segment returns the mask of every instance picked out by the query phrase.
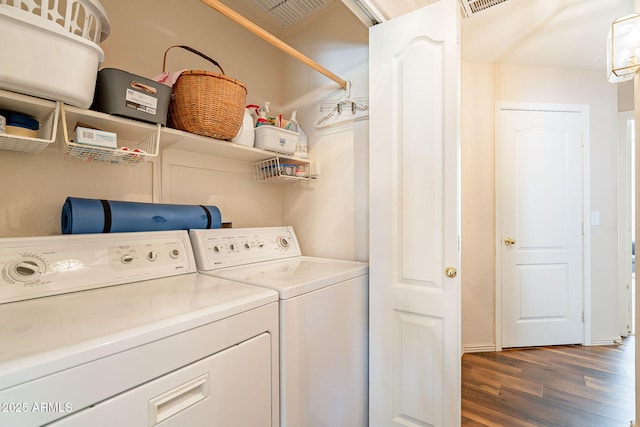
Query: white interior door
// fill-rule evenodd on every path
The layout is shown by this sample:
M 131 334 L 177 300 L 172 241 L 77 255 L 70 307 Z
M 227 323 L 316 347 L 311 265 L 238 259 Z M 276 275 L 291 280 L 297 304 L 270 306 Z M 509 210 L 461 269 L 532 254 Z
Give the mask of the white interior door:
M 370 28 L 370 372 L 370 426 L 455 426 L 460 424 L 460 277 L 455 270 L 459 264 L 458 122 L 459 60 L 458 32 L 459 20 L 457 0 L 443 0 Z
M 498 161 L 499 174 L 498 223 L 498 252 L 500 256 L 502 335 L 502 347 L 512 347 L 583 343 L 584 223 L 584 180 L 583 113 L 579 111 L 553 111 L 553 107 L 538 106 L 539 110 L 499 108 Z

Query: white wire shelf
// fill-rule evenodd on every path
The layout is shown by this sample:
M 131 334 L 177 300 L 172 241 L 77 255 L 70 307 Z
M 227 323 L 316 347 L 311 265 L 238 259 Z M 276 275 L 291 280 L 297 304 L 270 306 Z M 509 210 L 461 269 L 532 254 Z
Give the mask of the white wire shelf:
M 4 133 L 0 134 L 0 150 L 11 151 L 33 154 L 39 153 L 56 140 L 55 139 L 57 131 L 60 103 L 32 97 L 8 91 L 0 90 L 0 110 L 5 110 L 14 111 L 31 116 L 38 120 L 40 124 L 38 132 L 38 137 L 29 137 L 16 135 L 12 135 Z
M 308 162 L 299 161 L 287 159 L 283 163 L 279 157 L 276 157 L 255 163 L 255 176 L 257 181 L 279 184 L 287 184 L 301 182 L 306 182 L 312 179 L 310 175 L 310 166 Z
M 126 166 L 134 166 L 147 161 L 152 160 L 158 156 L 161 131 L 161 125 L 154 125 L 116 117 L 89 110 L 84 110 L 69 106 L 61 105 L 61 114 L 64 139 L 64 155 L 70 157 L 85 161 L 104 163 Z M 117 133 L 118 148 L 106 148 L 77 143 L 71 140 L 69 129 L 75 129 L 78 122 L 90 125 L 99 129 Z

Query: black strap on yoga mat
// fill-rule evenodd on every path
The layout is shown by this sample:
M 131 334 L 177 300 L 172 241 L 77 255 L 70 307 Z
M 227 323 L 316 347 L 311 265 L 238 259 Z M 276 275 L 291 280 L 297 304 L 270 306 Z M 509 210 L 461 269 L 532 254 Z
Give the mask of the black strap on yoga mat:
M 212 222 L 212 217 L 210 212 L 207 207 L 206 207 L 203 205 L 199 205 L 205 212 L 207 216 L 207 224 L 206 228 L 209 229 L 211 228 Z
M 108 201 L 106 200 L 100 200 L 101 203 L 103 207 L 104 215 L 104 220 L 103 233 L 110 233 L 112 224 L 112 214 L 110 206 Z

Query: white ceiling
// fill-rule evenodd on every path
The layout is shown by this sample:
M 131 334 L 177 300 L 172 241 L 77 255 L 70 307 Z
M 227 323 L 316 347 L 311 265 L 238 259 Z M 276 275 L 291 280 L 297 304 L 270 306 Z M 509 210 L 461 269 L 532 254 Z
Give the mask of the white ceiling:
M 463 20 L 461 24 L 461 52 L 463 60 L 570 68 L 597 69 L 606 70 L 606 40 L 611 23 L 618 17 L 633 13 L 633 0 L 509 0 Z
M 517 64 L 551 67 L 594 69 L 606 69 L 606 39 L 612 21 L 618 17 L 633 13 L 633 0 L 507 0 L 461 21 L 461 54 L 464 61 Z M 256 4 L 255 0 L 221 0 L 226 4 L 280 38 L 295 28 L 303 27 L 309 20 L 318 18 L 322 11 L 289 27 L 284 27 Z M 403 14 L 411 10 L 434 2 L 436 0 L 364 0 L 377 8 L 387 18 Z M 328 4 L 335 4 L 341 1 L 331 0 Z M 352 0 L 341 0 L 346 3 Z
M 616 18 L 633 13 L 633 0 L 507 0 L 462 20 L 461 25 L 461 51 L 462 59 L 468 61 L 496 63 L 506 63 L 537 66 L 590 69 L 606 69 L 606 39 L 611 24 Z M 364 0 L 375 7 L 385 18 L 391 18 L 405 13 L 411 10 L 434 2 L 434 0 Z

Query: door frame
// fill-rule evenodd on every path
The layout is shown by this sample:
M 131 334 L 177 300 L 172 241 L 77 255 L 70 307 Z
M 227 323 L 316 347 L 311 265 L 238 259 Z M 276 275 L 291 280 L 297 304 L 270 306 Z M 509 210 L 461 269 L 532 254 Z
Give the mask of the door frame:
M 495 119 L 495 187 L 496 196 L 495 217 L 495 247 L 496 255 L 495 278 L 495 331 L 496 351 L 502 351 L 502 257 L 501 253 L 502 243 L 502 237 L 500 232 L 502 200 L 501 175 L 502 166 L 501 149 L 503 142 L 500 135 L 501 123 L 501 111 L 506 110 L 535 111 L 566 112 L 580 113 L 581 119 L 581 134 L 583 147 L 583 237 L 583 250 L 582 254 L 583 266 L 583 345 L 591 345 L 591 264 L 590 260 L 591 246 L 591 226 L 585 222 L 590 216 L 590 154 L 589 131 L 589 105 L 579 104 L 532 103 L 526 102 L 496 102 Z
M 632 206 L 633 196 L 631 192 L 633 187 L 631 169 L 631 148 L 630 140 L 627 134 L 627 121 L 635 118 L 633 110 L 618 112 L 618 233 L 618 275 L 619 297 L 619 334 L 624 337 L 632 332 L 634 319 L 632 319 L 631 298 L 632 275 L 631 270 L 631 244 L 634 239 L 632 232 L 632 224 L 634 220 L 632 216 Z

